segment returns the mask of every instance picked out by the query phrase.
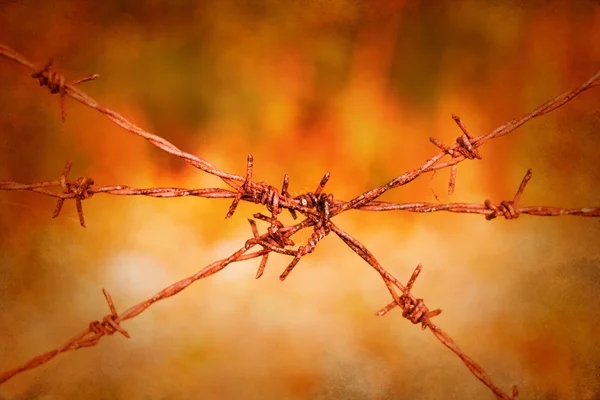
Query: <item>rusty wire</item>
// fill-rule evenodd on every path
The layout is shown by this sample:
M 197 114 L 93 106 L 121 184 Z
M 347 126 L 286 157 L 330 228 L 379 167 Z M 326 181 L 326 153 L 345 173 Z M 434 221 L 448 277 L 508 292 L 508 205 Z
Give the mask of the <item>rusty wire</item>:
M 193 197 L 234 199 L 227 216 L 233 211 L 241 199 L 252 201 L 251 195 L 237 193 L 227 189 L 215 188 L 192 189 L 167 187 L 147 188 L 136 188 L 124 185 L 99 186 L 94 184 L 94 180 L 90 178 L 66 179 L 71 165 L 69 160 L 59 180 L 38 182 L 29 184 L 6 180 L 0 180 L 0 190 L 11 191 L 29 191 L 58 199 L 52 218 L 58 217 L 65 199 L 75 199 L 81 226 L 86 227 L 81 202 L 97 194 L 105 194 L 121 196 L 145 196 L 158 198 Z M 518 218 L 520 214 L 539 216 L 564 216 L 569 215 L 589 217 L 600 217 L 600 207 L 565 208 L 541 206 L 517 207 L 518 201 L 532 173 L 529 169 L 512 201 L 502 201 L 497 205 L 486 199 L 483 204 L 471 203 L 431 203 L 427 202 L 407 203 L 396 203 L 380 201 L 372 201 L 356 209 L 366 211 L 405 211 L 417 213 L 447 212 L 484 215 L 488 221 L 500 216 L 509 219 Z M 304 207 L 317 205 L 319 201 L 324 202 L 324 216 L 327 220 L 328 210 L 333 206 L 338 207 L 344 204 L 344 201 L 336 200 L 329 193 L 326 203 L 324 197 L 317 198 L 316 192 L 311 194 L 302 194 L 294 198 Z M 281 209 L 278 205 L 280 196 L 275 188 L 269 186 L 255 198 L 259 204 L 263 204 L 279 213 Z M 271 223 L 270 232 L 274 235 L 283 225 L 276 218 L 255 214 L 254 217 Z M 285 182 L 290 182 L 287 174 L 284 180 L 283 197 L 287 197 Z M 290 243 L 278 241 L 279 246 L 293 245 L 293 241 Z M 53 188 L 63 188 L 63 193 L 49 190 Z M 296 218 L 295 208 L 287 208 L 292 214 Z M 272 205 L 276 203 L 277 209 Z
M 431 322 L 431 318 L 441 314 L 441 309 L 430 311 L 422 299 L 415 298 L 410 292 L 422 268 L 420 263 L 405 286 L 381 266 L 373 254 L 361 243 L 332 222 L 333 217 L 348 210 L 431 212 L 444 211 L 463 213 L 483 214 L 489 220 L 502 216 L 508 219 L 515 219 L 521 214 L 553 216 L 557 215 L 600 216 L 600 207 L 573 209 L 550 207 L 519 207 L 518 203 L 532 172 L 529 170 L 512 200 L 503 201 L 496 205 L 487 200 L 482 204 L 452 203 L 410 203 L 400 204 L 378 201 L 377 198 L 390 189 L 407 184 L 424 173 L 450 167 L 449 193 L 454 192 L 457 164 L 467 159 L 483 159 L 478 149 L 489 140 L 508 134 L 532 118 L 545 114 L 561 106 L 582 92 L 600 83 L 600 72 L 575 89 L 551 99 L 533 111 L 510 121 L 486 135 L 473 136 L 459 117 L 452 115 L 462 133 L 454 145 L 446 146 L 434 138 L 430 139 L 441 151 L 418 168 L 407 172 L 380 186 L 362 194 L 349 201 L 335 200 L 333 194 L 323 192 L 330 173 L 325 174 L 315 191 L 293 197 L 288 193 L 289 177 L 285 174 L 281 191 L 267 183 L 253 181 L 253 158 L 248 154 L 245 177 L 224 172 L 205 160 L 181 150 L 161 137 L 145 131 L 119 114 L 101 105 L 74 85 L 97 78 L 96 74 L 67 83 L 63 76 L 51 70 L 51 62 L 40 68 L 12 49 L 0 44 L 0 54 L 30 69 L 41 86 L 47 86 L 51 93 L 61 94 L 61 117 L 65 118 L 64 97 L 70 96 L 83 104 L 95 109 L 126 130 L 144 138 L 163 151 L 177 156 L 201 170 L 221 178 L 231 189 L 135 188 L 121 185 L 97 186 L 91 178 L 66 179 L 72 164 L 68 161 L 59 180 L 27 184 L 11 181 L 0 181 L 0 190 L 24 190 L 58 198 L 53 217 L 58 216 L 65 200 L 74 198 L 81 225 L 86 226 L 81 202 L 99 193 L 118 195 L 140 195 L 165 198 L 187 196 L 234 199 L 225 218 L 232 216 L 241 200 L 264 205 L 271 215 L 254 214 L 254 218 L 268 223 L 267 232 L 260 235 L 255 220 L 249 220 L 253 236 L 241 248 L 228 257 L 210 264 L 197 273 L 171 285 L 119 315 L 108 292 L 102 289 L 111 312 L 101 319 L 91 322 L 88 327 L 63 345 L 32 359 L 21 366 L 0 374 L 0 384 L 19 373 L 47 362 L 60 353 L 94 345 L 103 337 L 118 332 L 129 338 L 120 322 L 133 318 L 158 301 L 171 297 L 200 279 L 213 275 L 232 263 L 261 257 L 256 279 L 263 274 L 270 253 L 274 252 L 292 257 L 291 261 L 280 276 L 283 281 L 303 257 L 311 252 L 331 231 L 379 273 L 393 300 L 376 314 L 384 315 L 397 306 L 401 308 L 403 317 L 415 324 L 421 324 L 423 329 L 429 328 L 436 338 L 458 356 L 472 373 L 500 399 L 517 399 L 519 390 L 514 386 L 510 397 L 494 384 L 483 368 L 461 350 L 447 333 Z M 286 208 L 296 220 L 299 213 L 306 219 L 286 227 L 277 217 Z M 313 232 L 305 244 L 294 247 L 293 234 L 311 227 Z M 249 253 L 254 246 L 261 246 L 262 250 Z M 449 161 L 441 162 L 445 155 L 452 157 Z M 63 192 L 55 192 L 51 188 L 60 188 Z
M 359 207 L 358 210 L 377 211 L 394 211 L 392 210 L 426 213 L 444 211 L 456 213 L 479 214 L 485 215 L 487 221 L 500 217 L 507 219 L 514 219 L 518 218 L 520 214 L 525 214 L 539 216 L 562 216 L 569 215 L 589 217 L 600 217 L 600 207 L 568 208 L 549 207 L 545 206 L 522 207 L 518 207 L 518 203 L 523 192 L 528 182 L 532 176 L 532 170 L 529 169 L 523 179 L 515 195 L 512 200 L 502 201 L 498 205 L 494 205 L 491 201 L 486 199 L 483 204 L 461 203 L 447 203 L 449 204 L 423 202 L 415 203 L 403 203 L 403 204 L 379 201 L 372 201 L 366 205 Z

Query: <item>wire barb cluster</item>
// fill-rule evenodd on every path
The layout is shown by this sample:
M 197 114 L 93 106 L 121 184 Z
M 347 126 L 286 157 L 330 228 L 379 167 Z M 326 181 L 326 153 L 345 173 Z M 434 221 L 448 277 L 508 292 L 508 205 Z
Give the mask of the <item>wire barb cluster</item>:
M 72 344 L 72 347 L 75 348 L 93 346 L 99 341 L 101 337 L 105 335 L 109 336 L 117 332 L 121 333 L 124 336 L 129 339 L 130 335 L 125 329 L 120 326 L 120 319 L 113 302 L 112 298 L 107 290 L 103 288 L 103 293 L 110 309 L 110 314 L 106 315 L 101 321 L 96 320 L 91 322 L 89 325 L 89 330 L 94 336 L 90 338 L 85 338 Z
M 255 220 L 249 220 L 254 237 L 246 242 L 246 246 L 260 245 L 265 249 L 282 254 L 289 255 L 294 257 L 280 276 L 280 280 L 285 280 L 303 256 L 313 252 L 318 242 L 330 233 L 329 223 L 331 203 L 334 195 L 322 193 L 330 175 L 328 171 L 319 184 L 315 192 L 311 192 L 292 198 L 288 192 L 289 177 L 285 175 L 280 196 L 277 189 L 262 182 L 253 186 L 251 179 L 253 171 L 253 155 L 248 155 L 246 178 L 232 204 L 226 217 L 227 219 L 233 213 L 240 199 L 248 197 L 251 201 L 265 205 L 271 213 L 271 218 L 260 213 L 254 214 L 254 218 L 271 223 L 264 238 L 259 235 Z M 314 231 L 305 244 L 300 246 L 295 250 L 288 248 L 296 244 L 290 237 L 297 231 L 284 226 L 282 222 L 277 219 L 283 207 L 289 210 L 293 218 L 297 219 L 297 210 L 307 218 L 300 225 L 314 226 Z M 255 278 L 262 276 L 269 254 L 265 254 Z M 261 190 L 256 190 L 257 186 Z
M 517 204 L 527 184 L 532 176 L 532 170 L 529 168 L 521 183 L 512 201 L 502 201 L 499 206 L 493 205 L 489 200 L 485 200 L 485 206 L 493 212 L 486 216 L 486 220 L 491 220 L 499 216 L 503 216 L 507 219 L 514 219 L 518 218 L 519 214 Z
M 41 69 L 12 49 L 0 44 L 0 55 L 12 60 L 34 71 L 32 77 L 38 79 L 40 85 L 48 87 L 51 93 L 59 93 L 61 97 L 61 113 L 64 121 L 64 97 L 68 95 L 85 105 L 98 111 L 124 129 L 145 139 L 163 151 L 181 158 L 196 168 L 220 178 L 230 189 L 215 188 L 197 189 L 175 188 L 135 188 L 123 185 L 99 186 L 90 178 L 66 179 L 72 164 L 68 161 L 59 180 L 28 184 L 11 181 L 0 181 L 0 190 L 26 190 L 58 199 L 53 217 L 58 216 L 66 199 L 75 199 L 81 225 L 85 227 L 82 205 L 82 201 L 98 193 L 117 195 L 140 195 L 163 198 L 186 196 L 233 199 L 225 218 L 234 215 L 240 200 L 263 205 L 271 215 L 256 213 L 253 218 L 270 224 L 265 233 L 260 234 L 255 220 L 248 219 L 253 234 L 241 248 L 226 258 L 213 262 L 195 274 L 174 283 L 119 315 L 108 292 L 102 289 L 111 312 L 102 319 L 91 322 L 87 328 L 64 345 L 34 358 L 24 365 L 0 374 L 0 384 L 19 373 L 43 364 L 62 352 L 95 345 L 101 338 L 119 332 L 129 339 L 129 334 L 120 324 L 124 321 L 135 317 L 156 302 L 173 296 L 197 281 L 219 272 L 230 264 L 261 257 L 256 279 L 263 275 L 269 255 L 273 252 L 291 257 L 291 261 L 279 277 L 284 281 L 304 256 L 313 252 L 317 245 L 332 232 L 360 257 L 379 273 L 393 300 L 376 314 L 382 316 L 397 306 L 402 309 L 402 316 L 413 323 L 429 329 L 442 344 L 455 353 L 472 373 L 500 399 L 518 399 L 518 389 L 514 385 L 511 398 L 495 385 L 482 367 L 461 350 L 449 335 L 430 320 L 441 313 L 441 309 L 429 310 L 423 299 L 414 297 L 411 292 L 423 265 L 418 265 L 405 286 L 381 266 L 373 254 L 360 242 L 335 224 L 331 219 L 347 210 L 431 212 L 441 211 L 482 214 L 489 220 L 502 216 L 508 219 L 515 219 L 521 214 L 553 216 L 557 215 L 600 216 L 600 207 L 573 209 L 565 209 L 554 207 L 518 207 L 519 200 L 532 174 L 529 169 L 513 199 L 494 206 L 488 199 L 482 204 L 450 203 L 391 203 L 376 200 L 386 191 L 409 183 L 424 173 L 450 167 L 449 193 L 454 192 L 457 164 L 467 159 L 482 159 L 478 149 L 489 140 L 511 132 L 532 118 L 554 110 L 584 91 L 600 84 L 600 72 L 575 89 L 552 99 L 531 112 L 508 122 L 487 134 L 475 137 L 468 132 L 466 126 L 457 115 L 451 116 L 463 133 L 455 143 L 447 147 L 433 137 L 429 140 L 442 151 L 422 165 L 348 201 L 335 200 L 332 193 L 325 193 L 324 189 L 330 177 L 329 171 L 324 175 L 314 192 L 308 192 L 292 198 L 289 192 L 289 177 L 285 174 L 280 192 L 266 182 L 253 182 L 253 156 L 248 154 L 244 177 L 222 171 L 206 160 L 183 151 L 161 137 L 147 132 L 112 110 L 102 106 L 73 85 L 98 77 L 93 75 L 67 84 L 63 76 L 51 70 L 51 61 Z M 312 232 L 308 240 L 297 247 L 293 237 L 299 231 L 311 228 Z M 302 220 L 287 226 L 278 218 L 284 210 L 288 210 L 295 221 L 302 215 Z M 256 246 L 262 247 L 260 251 L 248 252 Z M 443 162 L 442 158 L 449 155 L 452 160 Z M 61 194 L 50 189 L 62 189 Z
M 482 160 L 482 157 L 477 149 L 477 144 L 472 142 L 473 137 L 467 130 L 466 126 L 458 116 L 452 113 L 452 117 L 463 133 L 461 136 L 456 139 L 456 144 L 453 148 L 447 147 L 435 138 L 431 137 L 429 141 L 454 159 L 455 159 L 461 156 L 469 160 L 477 159 Z M 457 168 L 456 164 L 451 166 L 448 190 L 449 195 L 453 194 L 455 189 Z
M 415 269 L 403 291 L 402 296 L 399 297 L 400 302 L 393 301 L 380 310 L 375 314 L 378 316 L 382 316 L 386 314 L 396 306 L 400 306 L 403 311 L 402 316 L 415 324 L 422 323 L 422 331 L 431 324 L 430 319 L 442 313 L 442 309 L 437 309 L 430 311 L 421 298 L 415 299 L 411 296 L 411 291 L 414 284 L 422 269 L 422 265 L 420 262 Z
M 68 159 L 60 179 L 60 185 L 63 191 L 64 197 L 59 198 L 52 216 L 52 218 L 58 217 L 60 213 L 65 200 L 68 198 L 75 198 L 76 202 L 76 207 L 78 214 L 81 227 L 86 227 L 82 204 L 82 200 L 83 200 L 93 197 L 93 192 L 89 191 L 90 186 L 94 184 L 94 179 L 81 177 L 75 181 L 67 181 L 67 176 L 70 171 L 72 164 Z
M 61 116 L 63 123 L 66 119 L 66 111 L 64 102 L 65 100 L 67 85 L 64 76 L 55 71 L 51 70 L 53 59 L 50 59 L 42 68 L 32 74 L 31 77 L 37 79 L 41 87 L 46 86 L 52 94 L 60 93 L 61 109 Z M 97 74 L 93 74 L 77 80 L 71 81 L 68 85 L 73 85 L 82 83 L 96 79 L 100 76 Z

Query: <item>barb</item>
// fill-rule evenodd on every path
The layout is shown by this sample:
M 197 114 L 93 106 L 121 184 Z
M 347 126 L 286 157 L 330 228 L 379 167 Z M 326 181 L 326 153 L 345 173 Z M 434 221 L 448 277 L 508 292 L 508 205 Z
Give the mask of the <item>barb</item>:
M 404 293 L 399 298 L 401 303 L 398 303 L 394 300 L 385 307 L 376 313 L 377 316 L 382 316 L 384 315 L 396 306 L 400 306 L 403 310 L 402 316 L 415 324 L 421 323 L 423 331 L 428 325 L 430 319 L 442 313 L 442 309 L 438 309 L 431 311 L 425 306 L 423 299 L 414 299 L 410 294 L 413 286 L 422 269 L 422 264 L 419 263 L 408 282 L 402 291 Z
M 47 86 L 52 94 L 60 93 L 61 116 L 63 123 L 66 119 L 65 98 L 67 93 L 66 90 L 67 84 L 65 84 L 65 78 L 55 71 L 51 71 L 51 67 L 53 63 L 53 59 L 50 59 L 44 66 L 43 68 L 38 71 L 33 73 L 30 77 L 38 79 L 40 86 Z M 97 74 L 93 74 L 77 80 L 71 81 L 69 85 L 79 84 L 96 79 L 100 76 Z
M 109 306 L 111 313 L 104 317 L 102 321 L 92 321 L 89 325 L 88 332 L 94 335 L 90 338 L 86 338 L 87 334 L 82 337 L 78 340 L 70 342 L 73 349 L 77 349 L 81 347 L 87 347 L 94 346 L 104 335 L 109 336 L 117 332 L 121 333 L 124 336 L 129 339 L 130 337 L 129 333 L 119 325 L 121 320 L 114 305 L 112 298 L 106 289 L 103 288 L 103 293 Z
M 502 201 L 499 206 L 495 206 L 488 200 L 485 201 L 485 206 L 493 212 L 486 216 L 486 220 L 491 220 L 496 218 L 497 216 L 502 215 L 507 219 L 514 219 L 518 218 L 519 214 L 516 208 L 519 200 L 527 184 L 532 176 L 532 170 L 529 168 L 519 187 L 512 201 Z
M 263 274 L 268 260 L 269 252 L 266 252 L 262 257 L 261 262 L 257 271 L 255 278 L 256 279 L 260 278 Z M 250 223 L 254 238 L 257 242 L 260 240 L 260 237 L 255 221 L 251 219 L 248 219 L 249 223 Z M 293 241 L 292 244 L 293 246 Z
M 248 193 L 251 189 L 252 183 L 253 158 L 251 154 L 248 154 L 247 163 L 246 176 L 243 185 L 239 188 L 240 190 L 236 195 L 233 201 L 225 218 L 230 218 L 234 213 L 236 208 L 244 193 Z
M 82 205 L 82 200 L 90 198 L 93 194 L 88 191 L 89 186 L 94 184 L 93 180 L 89 178 L 80 178 L 76 181 L 67 182 L 66 178 L 71 168 L 72 163 L 68 159 L 60 179 L 60 185 L 63 189 L 63 193 L 70 198 L 73 197 L 76 201 L 76 207 L 79 217 L 80 224 L 82 227 L 86 227 Z M 57 200 L 57 203 L 55 209 L 51 218 L 56 218 L 60 213 L 66 197 L 62 197 Z
M 443 145 L 441 142 L 434 138 L 430 138 L 431 143 L 435 145 L 453 158 L 457 158 L 463 156 L 464 158 L 472 160 L 476 158 L 480 160 L 483 158 L 471 142 L 473 138 L 469 133 L 466 127 L 459 117 L 453 114 L 452 117 L 459 127 L 463 132 L 463 135 L 456 139 L 458 146 L 455 150 L 453 150 Z M 457 164 L 451 166 L 448 190 L 449 195 L 453 194 L 455 187 L 457 168 Z

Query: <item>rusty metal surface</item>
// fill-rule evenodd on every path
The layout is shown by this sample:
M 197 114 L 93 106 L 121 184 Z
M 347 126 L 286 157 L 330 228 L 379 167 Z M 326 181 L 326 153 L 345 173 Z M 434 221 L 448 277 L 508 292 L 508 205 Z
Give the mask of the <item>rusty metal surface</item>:
M 517 399 L 518 391 L 515 385 L 510 395 L 498 388 L 483 368 L 461 350 L 451 337 L 430 320 L 441 313 L 441 309 L 430 310 L 422 299 L 414 297 L 411 292 L 423 265 L 418 265 L 405 285 L 384 269 L 373 254 L 361 243 L 334 223 L 331 218 L 348 210 L 430 212 L 445 211 L 457 213 L 482 214 L 489 220 L 499 217 L 514 219 L 523 214 L 542 216 L 572 215 L 594 217 L 600 216 L 600 207 L 569 209 L 542 206 L 524 207 L 519 205 L 520 198 L 533 173 L 528 170 L 512 200 L 502 201 L 497 205 L 488 200 L 481 204 L 455 203 L 391 203 L 376 200 L 386 191 L 409 183 L 424 173 L 451 167 L 448 193 L 454 192 L 457 165 L 464 160 L 483 159 L 477 149 L 491 139 L 506 135 L 533 118 L 555 110 L 582 92 L 600 84 L 599 72 L 582 85 L 550 100 L 531 112 L 510 121 L 485 135 L 473 136 L 458 116 L 451 116 L 463 132 L 454 145 L 446 146 L 436 139 L 430 139 L 441 151 L 422 165 L 348 201 L 335 200 L 333 194 L 323 192 L 331 174 L 326 173 L 314 191 L 292 196 L 288 191 L 289 177 L 285 175 L 281 190 L 264 182 L 252 181 L 254 158 L 248 154 L 245 178 L 222 171 L 208 161 L 183 151 L 159 136 L 147 132 L 117 113 L 101 105 L 74 85 L 97 78 L 93 75 L 68 83 L 63 76 L 51 69 L 51 62 L 40 68 L 12 49 L 0 44 L 0 54 L 32 70 L 32 76 L 49 89 L 51 93 L 60 95 L 62 119 L 66 116 L 64 101 L 67 95 L 87 106 L 97 110 L 122 128 L 144 138 L 159 149 L 183 159 L 195 167 L 220 178 L 229 188 L 190 189 L 169 187 L 141 189 L 122 185 L 99 186 L 90 178 L 66 179 L 72 164 L 68 160 L 58 180 L 27 184 L 11 181 L 0 181 L 0 190 L 15 190 L 30 191 L 58 199 L 52 217 L 58 217 L 66 199 L 74 199 L 81 226 L 85 227 L 82 202 L 97 194 L 128 196 L 138 195 L 164 198 L 187 196 L 234 199 L 225 218 L 232 217 L 240 200 L 264 205 L 270 216 L 258 213 L 252 217 L 269 224 L 265 233 L 260 234 L 255 220 L 249 219 L 252 235 L 241 248 L 225 259 L 214 262 L 195 274 L 172 284 L 154 295 L 118 314 L 109 292 L 102 290 L 111 312 L 100 320 L 92 321 L 87 328 L 62 345 L 32 359 L 23 365 L 0 374 L 0 384 L 18 374 L 47 362 L 60 353 L 96 345 L 102 337 L 118 332 L 129 338 L 121 323 L 138 315 L 157 301 L 173 296 L 196 281 L 217 273 L 232 263 L 260 257 L 261 261 L 256 276 L 261 278 L 271 252 L 289 256 L 293 259 L 279 277 L 284 280 L 304 256 L 313 252 L 316 246 L 332 232 L 380 274 L 393 300 L 375 315 L 383 316 L 397 306 L 401 308 L 403 317 L 430 330 L 437 339 L 459 357 L 474 376 L 492 391 L 496 398 Z M 295 247 L 294 234 L 305 229 L 312 229 L 312 234 L 305 243 Z M 277 217 L 287 209 L 294 219 L 304 217 L 301 221 L 287 226 Z M 257 246 L 262 249 L 250 253 Z M 441 161 L 447 155 L 451 160 Z

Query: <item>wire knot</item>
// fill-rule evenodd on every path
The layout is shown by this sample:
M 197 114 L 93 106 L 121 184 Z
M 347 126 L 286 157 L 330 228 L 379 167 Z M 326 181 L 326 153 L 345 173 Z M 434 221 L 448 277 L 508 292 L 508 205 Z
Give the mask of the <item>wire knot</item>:
M 50 59 L 44 66 L 42 69 L 32 74 L 32 78 L 38 79 L 40 86 L 47 86 L 52 94 L 60 93 L 62 97 L 65 93 L 65 80 L 64 76 L 60 74 L 55 71 L 50 71 L 53 63 L 53 59 Z
M 268 234 L 271 239 L 278 245 L 282 248 L 289 246 L 294 246 L 295 242 L 291 239 L 290 235 L 290 231 L 281 231 L 284 226 L 282 222 L 278 220 L 273 221 L 273 219 L 271 219 L 272 224 L 267 229 Z
M 476 158 L 480 160 L 483 158 L 479 153 L 476 148 L 471 142 L 471 138 L 464 133 L 456 139 L 458 146 L 456 149 L 458 153 L 471 160 Z M 456 158 L 458 155 L 454 153 L 453 157 Z
M 104 295 L 110 309 L 110 314 L 106 315 L 101 321 L 92 321 L 89 325 L 89 331 L 86 336 L 93 332 L 93 337 L 82 338 L 71 345 L 71 348 L 76 349 L 83 347 L 95 346 L 99 340 L 104 336 L 109 336 L 117 332 L 119 332 L 127 338 L 131 338 L 129 334 L 125 329 L 120 326 L 120 319 L 110 295 L 106 289 L 102 289 Z
M 515 206 L 514 201 L 503 201 L 497 206 L 492 204 L 490 200 L 485 200 L 485 207 L 492 211 L 492 212 L 486 216 L 486 220 L 491 220 L 496 218 L 499 216 L 504 216 L 507 220 L 519 218 L 519 214 Z
M 419 264 L 415 269 L 405 288 L 404 288 L 402 296 L 400 296 L 400 305 L 403 310 L 402 316 L 415 324 L 421 323 L 421 329 L 424 330 L 430 323 L 430 319 L 442 313 L 442 309 L 436 309 L 432 311 L 424 304 L 424 300 L 421 298 L 414 299 L 410 292 L 420 273 L 422 268 L 422 264 Z
M 281 211 L 279 207 L 279 201 L 281 196 L 277 188 L 268 184 L 264 182 L 259 182 L 259 186 L 263 189 L 255 195 L 257 199 L 261 205 L 265 205 L 268 211 L 274 214 L 279 214 Z
M 315 232 L 323 227 L 327 227 L 330 216 L 330 212 L 334 197 L 333 194 L 320 193 L 319 196 L 315 193 L 310 192 L 296 197 L 295 200 L 299 201 L 303 207 L 312 208 L 318 212 L 318 218 L 315 225 Z
M 330 217 L 330 212 L 334 197 L 333 194 L 329 194 L 323 193 L 323 190 L 330 177 L 330 173 L 328 171 L 320 182 L 315 192 L 309 192 L 295 197 L 294 199 L 300 206 L 317 211 L 318 217 L 316 220 L 314 215 L 310 217 L 315 223 L 315 233 L 324 226 L 326 227 L 327 233 L 329 233 L 329 228 L 327 227 Z
M 435 138 L 430 138 L 430 141 L 453 158 L 457 158 L 463 156 L 468 159 L 477 159 L 481 160 L 482 158 L 476 147 L 476 144 L 472 143 L 473 138 L 460 118 L 455 115 L 451 116 L 461 129 L 463 134 L 456 139 L 456 146 L 447 147 Z
M 68 181 L 67 176 L 70 171 L 72 164 L 68 159 L 60 179 L 60 185 L 63 191 L 63 197 L 59 198 L 52 216 L 54 218 L 58 217 L 62 209 L 65 199 L 70 198 L 75 198 L 76 202 L 76 206 L 81 226 L 86 227 L 81 201 L 92 197 L 94 193 L 90 191 L 90 186 L 94 184 L 94 180 L 90 178 L 80 178 L 75 181 Z
M 247 240 L 248 245 L 260 244 L 264 248 L 269 248 L 273 249 L 273 246 L 282 250 L 286 247 L 296 245 L 290 236 L 294 233 L 292 231 L 284 230 L 284 224 L 277 220 L 267 230 L 266 238 L 261 238 L 258 231 L 255 221 L 249 218 L 249 220 L 253 233 L 253 239 Z M 260 220 L 273 223 L 272 218 L 260 213 L 255 213 L 253 217 Z M 272 228 L 274 224 L 276 228 Z
M 443 151 L 445 152 L 453 158 L 457 158 L 463 156 L 468 159 L 477 159 L 481 160 L 483 158 L 478 151 L 473 143 L 471 143 L 472 138 L 463 133 L 464 134 L 456 139 L 457 146 L 453 148 L 452 147 L 447 147 L 438 140 L 434 138 L 430 138 L 430 142 L 431 142 Z
M 111 313 L 105 316 L 102 321 L 94 321 L 90 323 L 89 327 L 91 332 L 93 332 L 97 338 L 106 335 L 111 335 L 118 332 L 124 335 L 125 337 L 130 338 L 130 336 L 126 330 L 120 326 L 120 321 L 119 316 L 114 305 L 112 298 L 107 290 L 103 288 L 103 293 L 108 304 L 110 309 Z
M 96 320 L 90 323 L 89 327 L 91 331 L 100 336 L 103 335 L 111 335 L 118 331 L 122 333 L 123 329 L 119 325 L 118 320 L 112 315 L 108 315 L 103 318 L 102 322 Z
M 454 159 L 462 156 L 468 159 L 477 159 L 481 160 L 482 158 L 476 147 L 477 143 L 472 143 L 473 137 L 468 131 L 465 125 L 458 116 L 453 114 L 452 117 L 463 133 L 461 136 L 456 139 L 456 144 L 452 146 L 448 147 L 435 138 L 430 138 L 430 142 L 439 148 Z M 453 193 L 455 188 L 457 167 L 455 162 L 451 167 L 448 190 L 449 195 Z
M 288 196 L 286 192 L 289 179 L 287 175 L 284 178 L 284 182 L 281 195 L 275 187 L 263 182 L 254 183 L 252 180 L 253 170 L 253 156 L 248 153 L 245 179 L 243 183 L 239 188 L 226 216 L 226 218 L 230 218 L 234 213 L 242 197 L 251 198 L 253 202 L 265 205 L 275 218 L 281 211 L 279 207 L 280 198 L 283 197 Z M 295 217 L 295 213 L 291 215 Z
M 403 309 L 402 316 L 415 324 L 421 323 L 423 331 L 430 323 L 430 319 L 442 313 L 442 309 L 437 309 L 430 311 L 421 298 L 415 299 L 410 293 L 414 284 L 422 269 L 422 264 L 420 263 L 415 269 L 409 280 L 403 290 L 403 294 L 376 313 L 377 316 L 383 316 L 392 309 L 397 306 L 399 306 Z
M 403 311 L 402 316 L 410 321 L 414 324 L 419 324 L 420 322 L 422 326 L 421 329 L 423 330 L 427 327 L 430 322 L 430 318 L 431 318 L 440 314 L 442 310 L 438 309 L 431 311 L 428 308 L 424 303 L 424 300 L 420 298 L 413 301 L 409 298 L 403 295 L 401 299 L 403 302 Z
M 65 182 L 65 186 L 61 185 L 65 194 L 72 194 L 75 199 L 84 200 L 92 197 L 94 193 L 89 191 L 89 187 L 94 184 L 94 180 L 90 178 L 85 177 L 81 177 L 75 181 Z
M 486 208 L 492 211 L 491 213 L 486 216 L 486 220 L 490 220 L 494 219 L 499 216 L 504 216 L 507 220 L 519 218 L 519 214 L 517 205 L 523 192 L 527 184 L 532 176 L 532 170 L 528 168 L 528 170 L 523 178 L 519 187 L 512 201 L 502 201 L 499 206 L 492 204 L 490 200 L 485 200 L 484 204 Z
M 249 219 L 248 222 L 250 223 L 253 234 L 253 238 L 246 241 L 246 248 L 248 249 L 254 245 L 259 245 L 268 250 L 278 252 L 285 254 L 289 254 L 294 252 L 284 247 L 296 245 L 290 236 L 294 233 L 290 230 L 284 230 L 284 225 L 279 221 L 259 213 L 254 214 L 254 218 L 268 222 L 272 222 L 266 235 L 260 236 L 255 220 Z M 259 268 L 256 275 L 256 279 L 260 278 L 264 272 L 269 255 L 269 251 L 263 255 Z
M 37 79 L 41 87 L 47 86 L 51 94 L 60 93 L 61 113 L 62 122 L 64 122 L 66 118 L 66 112 L 64 104 L 65 97 L 67 93 L 66 89 L 69 84 L 73 85 L 96 79 L 100 76 L 97 74 L 93 74 L 77 80 L 72 81 L 67 84 L 63 75 L 51 70 L 53 59 L 50 59 L 44 66 L 43 68 L 31 75 L 31 77 Z

